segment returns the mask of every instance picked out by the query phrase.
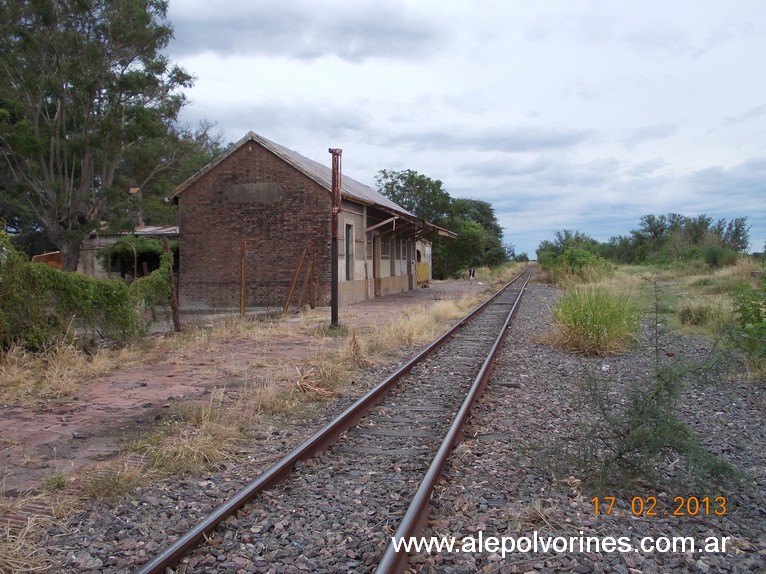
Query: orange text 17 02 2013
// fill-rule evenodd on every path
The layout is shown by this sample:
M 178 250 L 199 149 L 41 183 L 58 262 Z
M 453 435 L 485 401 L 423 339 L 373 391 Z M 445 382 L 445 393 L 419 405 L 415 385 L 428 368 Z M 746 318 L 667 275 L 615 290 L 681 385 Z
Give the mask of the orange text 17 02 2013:
M 666 500 L 659 502 L 656 496 L 637 496 L 627 499 L 611 496 L 593 497 L 592 500 L 595 515 L 611 515 L 618 514 L 636 516 L 695 516 L 699 515 L 716 516 L 724 516 L 727 511 L 727 502 L 724 496 L 709 497 L 685 496 L 675 496 L 670 503 Z M 665 500 L 669 497 L 661 497 Z

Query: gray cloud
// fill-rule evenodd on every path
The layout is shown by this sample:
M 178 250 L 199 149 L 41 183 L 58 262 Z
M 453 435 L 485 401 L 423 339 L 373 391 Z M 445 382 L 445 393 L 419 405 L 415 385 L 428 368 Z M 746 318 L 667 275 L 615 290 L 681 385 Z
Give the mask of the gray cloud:
M 234 141 L 251 129 L 328 165 L 327 147 L 344 148 L 344 173 L 373 186 L 377 169 L 414 169 L 444 183 L 451 196 L 481 199 L 492 203 L 509 240 L 528 253 L 557 229 L 577 229 L 603 241 L 636 227 L 642 214 L 673 211 L 691 215 L 707 213 L 713 217 L 749 217 L 756 249 L 766 240 L 766 157 L 750 157 L 764 152 L 761 133 L 766 112 L 759 76 L 763 63 L 757 58 L 766 45 L 766 4 L 755 0 L 737 0 L 730 6 L 707 1 L 696 5 L 693 19 L 679 3 L 654 0 L 644 3 L 509 2 L 502 0 L 436 5 L 398 0 L 279 0 L 208 2 L 204 0 L 172 0 L 169 15 L 178 37 L 171 45 L 171 57 L 203 55 L 182 63 L 200 78 L 190 97 L 195 104 L 183 112 L 186 121 L 209 118 Z
M 488 160 L 482 160 L 464 163 L 456 167 L 456 173 L 468 176 L 477 176 L 485 178 L 526 176 L 540 173 L 548 169 L 550 163 L 541 157 L 538 157 L 530 161 L 522 161 L 511 158 L 500 158 Z
M 629 175 L 636 177 L 644 177 L 667 165 L 666 161 L 660 158 L 654 158 L 656 159 L 638 163 L 625 172 Z
M 628 149 L 632 149 L 637 145 L 645 142 L 649 140 L 665 138 L 676 133 L 678 128 L 677 124 L 661 123 L 646 126 L 636 130 L 631 131 L 622 141 L 624 146 Z
M 739 195 L 751 197 L 755 194 L 766 199 L 766 157 L 754 157 L 732 167 L 715 166 L 695 171 L 686 176 L 686 183 L 691 189 L 700 191 L 707 194 L 720 194 L 727 202 Z M 760 204 L 766 207 L 766 200 Z
M 215 10 L 215 3 L 199 5 L 198 10 L 178 10 L 171 13 L 171 23 L 175 29 L 175 38 L 170 47 L 175 56 L 213 52 L 223 56 L 250 55 L 280 56 L 302 60 L 313 60 L 333 55 L 341 59 L 358 63 L 374 57 L 400 59 L 426 54 L 438 49 L 446 39 L 431 21 L 412 16 L 395 3 L 364 1 L 346 3 L 340 11 L 336 5 L 313 1 L 260 1 L 254 2 L 231 2 L 225 11 Z
M 542 127 L 511 127 L 480 130 L 463 126 L 458 126 L 448 130 L 429 130 L 417 132 L 397 134 L 395 138 L 389 138 L 387 145 L 402 144 L 414 149 L 425 150 L 459 150 L 492 151 L 508 153 L 516 153 L 556 149 L 571 148 L 587 140 L 591 134 L 590 130 L 576 129 L 561 129 Z
M 724 121 L 728 124 L 738 124 L 751 121 L 766 116 L 766 104 L 755 107 L 739 115 L 727 117 Z

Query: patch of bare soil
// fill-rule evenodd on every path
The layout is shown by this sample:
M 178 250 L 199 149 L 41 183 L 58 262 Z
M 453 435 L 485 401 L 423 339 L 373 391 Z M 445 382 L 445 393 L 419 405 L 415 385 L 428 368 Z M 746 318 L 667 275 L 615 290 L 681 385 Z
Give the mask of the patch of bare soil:
M 203 350 L 187 356 L 181 351 L 158 362 L 127 369 L 117 369 L 109 375 L 82 385 L 75 396 L 30 407 L 0 405 L 0 494 L 11 496 L 40 489 L 45 477 L 58 472 L 74 471 L 118 455 L 125 440 L 145 432 L 172 409 L 179 400 L 204 400 L 213 388 L 234 388 L 256 378 L 273 385 L 296 373 L 293 366 L 316 351 L 315 343 L 308 334 L 290 333 L 259 344 L 245 339 L 210 340 Z M 466 293 L 483 291 L 482 285 L 465 281 L 435 282 L 431 287 L 359 303 L 339 309 L 341 324 L 354 328 L 390 317 L 408 306 L 461 297 Z M 341 345 L 345 340 L 337 338 L 329 344 Z M 327 323 L 331 315 L 327 309 Z

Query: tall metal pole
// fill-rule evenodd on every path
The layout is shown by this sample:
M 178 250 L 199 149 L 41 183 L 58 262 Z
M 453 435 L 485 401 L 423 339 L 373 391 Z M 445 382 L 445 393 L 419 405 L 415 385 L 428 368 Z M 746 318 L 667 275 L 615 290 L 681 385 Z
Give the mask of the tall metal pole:
M 332 154 L 332 221 L 331 244 L 331 327 L 336 327 L 339 325 L 338 318 L 338 304 L 339 300 L 338 287 L 339 280 L 338 271 L 338 258 L 339 254 L 338 243 L 338 237 L 339 215 L 341 207 L 341 159 L 342 149 L 331 148 L 327 151 Z

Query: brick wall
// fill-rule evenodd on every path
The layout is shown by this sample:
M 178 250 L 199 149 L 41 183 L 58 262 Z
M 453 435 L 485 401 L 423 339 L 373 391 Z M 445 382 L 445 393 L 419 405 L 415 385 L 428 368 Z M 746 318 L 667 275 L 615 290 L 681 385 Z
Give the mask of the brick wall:
M 314 241 L 319 305 L 330 305 L 330 248 L 331 194 L 315 182 L 255 142 L 248 141 L 179 194 L 180 255 L 179 296 L 182 308 L 211 307 L 238 307 L 240 300 L 241 239 L 247 239 L 246 262 L 246 306 L 281 306 L 284 302 L 302 251 L 309 241 Z

